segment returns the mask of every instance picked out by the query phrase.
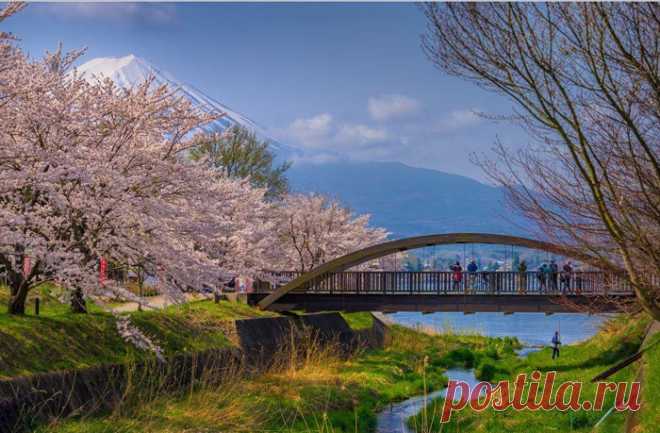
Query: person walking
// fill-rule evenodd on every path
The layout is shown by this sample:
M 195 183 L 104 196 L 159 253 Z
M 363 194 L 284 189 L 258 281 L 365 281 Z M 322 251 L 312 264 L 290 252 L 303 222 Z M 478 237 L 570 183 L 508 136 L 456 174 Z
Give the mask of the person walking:
M 520 261 L 518 268 L 518 290 L 519 294 L 526 294 L 527 290 L 527 265 L 524 259 Z
M 560 337 L 558 331 L 556 331 L 552 339 L 553 350 L 552 354 L 552 358 L 553 360 L 559 357 L 560 353 L 559 349 L 559 345 L 561 345 Z
M 548 264 L 544 263 L 538 268 L 537 275 L 537 277 L 539 281 L 539 293 L 543 293 L 547 292 L 547 276 L 549 272 Z
M 478 265 L 474 259 L 472 259 L 470 263 L 469 263 L 467 267 L 468 275 L 468 282 L 470 290 L 475 291 L 476 273 L 478 269 Z
M 459 262 L 457 261 L 454 265 L 450 266 L 450 270 L 453 272 L 452 277 L 452 290 L 455 291 L 459 291 L 462 280 L 462 268 Z M 467 287 L 466 289 L 465 288 L 467 294 Z

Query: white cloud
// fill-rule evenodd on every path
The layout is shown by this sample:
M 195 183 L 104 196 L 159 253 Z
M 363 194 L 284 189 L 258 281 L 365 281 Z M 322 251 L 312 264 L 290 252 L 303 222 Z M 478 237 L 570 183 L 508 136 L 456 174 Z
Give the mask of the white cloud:
M 452 111 L 443 119 L 438 122 L 438 129 L 442 131 L 455 130 L 475 125 L 481 122 L 482 118 L 477 113 L 477 109 L 458 109 Z
M 351 148 L 384 141 L 389 137 L 386 129 L 360 124 L 351 124 L 347 123 L 341 124 L 336 123 L 331 115 L 327 113 L 322 113 L 309 118 L 300 118 L 293 121 L 289 126 L 285 132 L 285 136 L 292 139 L 301 146 L 310 149 L 331 149 L 336 150 L 346 148 Z
M 369 113 L 374 120 L 381 121 L 404 117 L 413 114 L 419 110 L 420 104 L 416 99 L 402 95 L 396 94 L 391 94 L 389 95 L 382 95 L 369 98 L 368 103 L 368 109 Z
M 325 145 L 331 133 L 333 124 L 333 119 L 331 115 L 327 113 L 323 113 L 309 118 L 300 118 L 293 121 L 288 128 L 287 134 L 295 140 L 301 145 L 305 147 L 316 147 Z
M 338 132 L 336 138 L 340 143 L 351 144 L 366 144 L 372 142 L 380 142 L 385 140 L 389 137 L 387 131 L 381 128 L 372 128 L 368 126 L 360 124 L 354 125 L 343 125 Z
M 509 134 L 508 142 L 517 142 L 518 136 L 510 137 L 513 132 L 501 130 L 479 114 L 483 111 L 476 108 L 460 107 L 438 112 L 429 120 L 426 113 L 405 121 L 384 123 L 368 120 L 345 121 L 326 112 L 313 116 L 297 119 L 282 131 L 282 141 L 298 145 L 304 150 L 301 156 L 295 159 L 296 163 L 320 163 L 349 160 L 362 161 L 399 161 L 415 166 L 442 170 L 447 172 L 464 174 L 483 179 L 483 174 L 480 168 L 471 162 L 470 155 L 475 152 L 488 152 L 494 136 L 504 134 L 505 139 Z

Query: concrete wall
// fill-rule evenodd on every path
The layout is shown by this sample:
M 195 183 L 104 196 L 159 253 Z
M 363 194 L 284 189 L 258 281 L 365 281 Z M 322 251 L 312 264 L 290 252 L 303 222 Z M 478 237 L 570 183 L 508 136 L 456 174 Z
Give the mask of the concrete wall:
M 102 365 L 73 371 L 62 371 L 40 374 L 0 381 L 0 433 L 31 431 L 36 424 L 52 418 L 63 417 L 73 414 L 92 414 L 101 411 L 110 411 L 121 402 L 129 383 L 133 386 L 150 389 L 155 395 L 184 389 L 201 380 L 207 383 L 215 381 L 220 382 L 229 375 L 262 372 L 271 365 L 274 356 L 287 350 L 304 350 L 311 340 L 316 344 L 338 343 L 342 351 L 348 356 L 357 346 L 382 347 L 386 337 L 386 326 L 376 318 L 372 329 L 358 332 L 353 331 L 338 312 L 292 317 L 259 318 L 236 321 L 236 330 L 240 347 L 205 351 L 197 354 L 179 354 L 162 361 L 153 360 L 129 364 Z
M 286 356 L 286 352 L 307 349 L 302 345 L 337 343 L 346 354 L 351 351 L 357 336 L 339 313 L 321 313 L 294 317 L 290 316 L 241 320 L 235 322 L 240 347 L 243 352 L 248 366 L 256 366 L 260 368 L 267 368 L 274 360 L 277 355 Z

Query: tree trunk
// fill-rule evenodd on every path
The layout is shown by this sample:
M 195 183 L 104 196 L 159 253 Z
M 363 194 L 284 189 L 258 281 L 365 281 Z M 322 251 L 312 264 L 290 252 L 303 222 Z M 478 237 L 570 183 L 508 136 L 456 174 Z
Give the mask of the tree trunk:
M 86 302 L 83 293 L 81 289 L 75 289 L 72 296 L 71 303 L 71 311 L 74 313 L 78 313 L 83 314 L 87 313 Z
M 8 306 L 8 314 L 21 315 L 25 314 L 25 308 L 28 291 L 28 285 L 21 284 L 18 288 L 11 287 L 11 294 Z

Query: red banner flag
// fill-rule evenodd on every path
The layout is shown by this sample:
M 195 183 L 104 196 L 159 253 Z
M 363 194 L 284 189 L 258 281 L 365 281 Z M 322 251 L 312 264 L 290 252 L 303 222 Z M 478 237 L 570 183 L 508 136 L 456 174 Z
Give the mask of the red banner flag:
M 106 280 L 107 266 L 107 260 L 101 256 L 99 264 L 99 281 L 100 285 L 104 285 Z
M 24 278 L 27 278 L 31 271 L 31 261 L 29 256 L 24 256 L 23 261 L 23 274 Z

